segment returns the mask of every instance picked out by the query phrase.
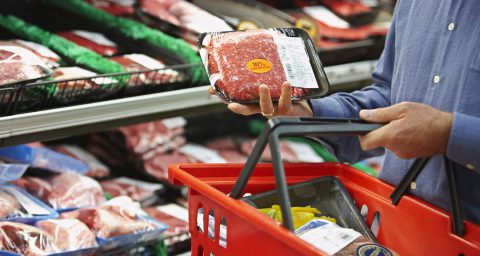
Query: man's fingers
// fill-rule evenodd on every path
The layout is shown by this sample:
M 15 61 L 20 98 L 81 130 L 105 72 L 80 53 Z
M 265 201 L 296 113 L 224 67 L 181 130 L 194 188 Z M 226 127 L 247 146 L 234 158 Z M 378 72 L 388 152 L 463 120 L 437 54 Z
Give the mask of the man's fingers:
M 369 150 L 385 146 L 388 139 L 389 133 L 391 132 L 388 125 L 386 125 L 373 131 L 365 135 L 359 137 L 361 148 L 364 150 Z
M 369 110 L 361 110 L 359 114 L 362 119 L 369 122 L 378 123 L 386 123 L 402 118 L 406 112 L 415 107 L 415 103 L 401 103 L 388 107 Z
M 264 85 L 260 85 L 259 88 L 260 102 L 259 100 L 260 111 L 264 113 L 262 114 L 269 115 L 274 115 L 274 107 L 273 103 L 271 99 L 270 92 L 268 86 Z
M 255 114 L 260 112 L 260 107 L 257 105 L 251 104 L 253 105 L 244 105 L 236 103 L 230 103 L 229 105 L 228 103 L 228 108 L 232 111 L 238 114 L 246 115 L 250 115 Z
M 282 115 L 288 115 L 291 111 L 292 105 L 291 98 L 292 92 L 293 90 L 291 86 L 288 82 L 284 82 L 282 85 L 280 98 L 279 98 L 277 114 Z
M 211 95 L 216 95 L 215 89 L 213 87 L 209 87 L 208 89 L 208 93 Z

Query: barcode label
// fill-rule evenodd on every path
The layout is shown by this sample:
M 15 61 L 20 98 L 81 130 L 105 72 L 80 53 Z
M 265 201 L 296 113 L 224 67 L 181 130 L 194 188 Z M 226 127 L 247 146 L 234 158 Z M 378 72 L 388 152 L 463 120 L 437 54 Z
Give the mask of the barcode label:
M 306 48 L 302 38 L 296 37 L 274 36 L 274 41 L 275 41 L 284 70 L 287 80 L 291 85 L 295 87 L 308 88 L 318 88 L 317 82 L 310 63 L 310 59 L 306 50 Z

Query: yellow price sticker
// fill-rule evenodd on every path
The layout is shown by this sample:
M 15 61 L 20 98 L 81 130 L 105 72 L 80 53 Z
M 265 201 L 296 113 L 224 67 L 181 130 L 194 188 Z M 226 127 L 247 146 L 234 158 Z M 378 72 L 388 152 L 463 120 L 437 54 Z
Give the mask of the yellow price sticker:
M 252 59 L 246 64 L 246 68 L 252 72 L 257 73 L 265 73 L 271 70 L 272 68 L 272 62 L 271 64 L 268 60 L 262 59 Z

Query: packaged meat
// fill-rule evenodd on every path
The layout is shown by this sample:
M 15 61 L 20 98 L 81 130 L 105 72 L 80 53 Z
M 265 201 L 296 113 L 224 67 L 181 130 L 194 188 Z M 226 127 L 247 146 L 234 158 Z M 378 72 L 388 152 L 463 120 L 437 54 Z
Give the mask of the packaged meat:
M 371 241 L 353 229 L 343 228 L 329 221 L 321 219 L 313 219 L 296 230 L 295 234 L 301 238 L 329 255 L 343 256 L 352 255 L 370 255 L 366 252 L 371 252 L 375 251 L 376 255 L 398 255 L 398 254 L 385 247 Z M 363 250 L 363 254 L 359 252 Z
M 200 36 L 198 42 L 200 53 L 209 77 L 211 84 L 220 98 L 226 102 L 235 102 L 246 103 L 257 102 L 259 98 L 258 88 L 262 83 L 268 86 L 273 100 L 279 99 L 283 82 L 287 81 L 293 86 L 292 100 L 298 100 L 325 95 L 328 90 L 329 84 L 311 39 L 303 29 L 269 29 L 216 33 L 205 33 Z
M 1 163 L 0 161 L 0 184 L 3 183 L 20 179 L 28 168 L 28 165 L 20 164 L 9 164 Z
M 47 233 L 35 227 L 20 223 L 4 221 L 6 222 L 0 222 L 0 253 L 3 251 L 14 253 L 16 253 L 27 256 L 32 256 L 45 255 L 59 252 L 59 250 L 56 246 L 51 236 Z
M 321 156 L 317 154 L 315 150 L 307 143 L 285 140 L 280 140 L 280 150 L 281 156 L 283 161 L 288 162 L 324 162 L 324 160 Z M 243 142 L 240 147 L 242 153 L 248 156 L 251 152 L 256 143 L 256 139 L 248 140 Z M 271 162 L 272 160 L 271 152 L 269 147 L 266 147 L 260 159 L 266 162 Z
M 84 207 L 90 207 L 99 205 L 105 202 L 103 191 L 99 183 L 93 179 L 89 177 L 73 173 L 63 173 L 61 174 L 53 175 L 52 177 L 45 179 L 34 177 L 26 177 L 14 183 L 17 185 L 22 187 L 46 203 L 50 205 L 55 209 L 60 210 L 73 209 Z
M 52 238 L 55 245 L 62 251 L 71 251 L 80 249 L 89 248 L 97 246 L 96 238 L 94 233 L 82 222 L 76 219 L 51 219 L 47 220 L 40 221 L 35 224 L 38 228 L 49 234 Z
M 40 58 L 32 52 L 23 47 L 8 45 L 0 45 L 0 86 L 22 82 L 33 81 L 50 76 L 53 72 L 47 68 L 41 58 Z
M 82 30 L 74 30 L 70 31 L 57 32 L 57 34 L 79 45 L 89 49 L 101 55 L 106 56 L 110 56 L 118 54 L 118 48 L 117 44 L 106 37 L 102 34 L 94 32 Z
M 28 145 L 22 145 L 0 148 L 0 159 L 10 162 L 16 163 L 27 164 L 33 167 L 45 169 L 55 172 L 72 172 L 84 174 L 89 170 L 89 166 L 85 163 L 64 154 L 58 153 L 44 147 L 40 144 L 36 144 L 34 145 L 30 144 Z
M 184 145 L 178 149 L 178 153 L 179 152 L 193 159 L 192 163 L 193 162 L 208 163 L 226 163 L 227 161 L 221 157 L 217 151 L 213 150 L 210 149 L 201 145 L 190 143 L 186 143 L 188 144 Z
M 140 7 L 142 11 L 147 13 L 164 21 L 166 21 L 172 24 L 197 33 L 226 31 L 231 31 L 232 29 L 226 22 L 210 13 L 203 10 L 188 1 L 182 0 L 140 0 Z
M 147 84 L 165 84 L 178 82 L 184 79 L 179 72 L 173 69 L 166 68 L 165 64 L 161 61 L 142 54 L 128 54 L 126 55 L 113 57 L 109 59 L 118 63 L 124 67 L 126 71 L 138 71 L 139 73 L 131 74 L 128 83 L 129 86 L 137 86 Z
M 92 154 L 86 150 L 80 147 L 75 145 L 70 145 L 65 144 L 59 145 L 51 146 L 52 149 L 58 152 L 63 153 L 81 161 L 87 164 L 90 168 L 85 175 L 96 178 L 103 178 L 109 176 L 110 170 L 106 165 L 101 162 Z
M 187 156 L 176 151 L 169 153 L 164 153 L 158 154 L 144 161 L 144 167 L 146 172 L 151 176 L 161 180 L 166 180 L 168 176 L 168 166 L 175 163 L 192 163 L 193 159 Z
M 32 223 L 44 219 L 57 217 L 58 215 L 54 210 L 24 190 L 17 186 L 10 184 L 0 184 L 0 221 L 12 221 L 26 223 Z
M 19 46 L 24 48 L 32 52 L 38 56 L 40 58 L 41 58 L 46 67 L 51 68 L 55 68 L 59 66 L 61 61 L 61 58 L 54 52 L 48 48 L 42 45 L 35 42 L 22 40 L 18 39 L 14 39 L 16 40 L 4 41 L 5 42 L 0 41 L 0 45 L 8 45 Z
M 58 82 L 56 87 L 62 91 L 66 89 L 71 90 L 77 89 L 78 90 L 99 88 L 99 85 L 95 83 L 94 79 L 89 80 L 85 79 L 81 80 L 78 79 L 95 76 L 97 75 L 97 73 L 78 67 L 62 67 L 55 69 L 52 78 L 57 81 L 62 80 L 72 80 L 74 81 Z
M 169 227 L 164 233 L 165 240 L 165 244 L 168 246 L 181 242 L 188 240 L 190 237 L 188 223 L 188 211 L 187 209 L 176 204 L 169 204 L 165 205 L 157 206 L 146 208 L 145 211 L 150 216 L 157 220 L 167 224 Z
M 148 217 L 141 209 L 139 203 L 134 202 L 128 197 L 123 196 L 114 198 L 107 202 L 101 206 L 94 208 L 84 208 L 69 212 L 62 213 L 60 218 L 65 219 L 75 218 L 86 224 L 89 228 L 97 237 L 100 245 L 105 248 L 112 248 L 126 246 L 143 242 L 154 241 L 158 239 L 160 234 L 164 232 L 167 227 L 164 223 L 158 222 Z
M 155 192 L 164 188 L 162 184 L 157 183 L 153 183 L 136 180 L 125 177 L 121 177 L 102 181 L 100 183 L 105 193 L 109 194 L 111 197 L 126 196 L 131 198 L 136 201 L 143 201 L 155 195 Z
M 118 16 L 134 16 L 135 12 L 134 5 L 136 1 L 134 0 L 87 0 L 87 2 L 91 4 L 97 8 L 105 11 L 111 14 Z

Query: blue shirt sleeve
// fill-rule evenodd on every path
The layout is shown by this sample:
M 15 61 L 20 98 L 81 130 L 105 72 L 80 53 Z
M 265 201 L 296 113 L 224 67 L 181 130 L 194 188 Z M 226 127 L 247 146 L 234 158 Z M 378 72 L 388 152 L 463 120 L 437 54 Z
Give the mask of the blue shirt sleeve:
M 447 157 L 453 161 L 475 171 L 480 174 L 480 133 L 478 133 L 478 127 L 480 127 L 480 118 L 455 112 L 451 131 L 447 148 Z
M 372 109 L 391 106 L 391 84 L 395 58 L 395 13 L 388 33 L 384 50 L 372 75 L 373 84 L 362 89 L 351 93 L 337 93 L 325 98 L 315 99 L 309 100 L 315 117 L 355 118 L 359 118 L 359 111 L 363 109 Z M 384 149 L 380 149 L 368 151 L 362 151 L 357 137 L 332 137 L 328 138 L 321 138 L 330 145 L 330 149 L 337 157 L 340 161 L 353 163 L 365 158 L 377 155 L 384 153 Z

